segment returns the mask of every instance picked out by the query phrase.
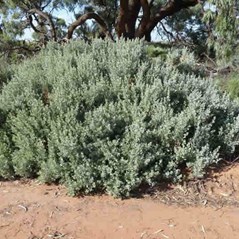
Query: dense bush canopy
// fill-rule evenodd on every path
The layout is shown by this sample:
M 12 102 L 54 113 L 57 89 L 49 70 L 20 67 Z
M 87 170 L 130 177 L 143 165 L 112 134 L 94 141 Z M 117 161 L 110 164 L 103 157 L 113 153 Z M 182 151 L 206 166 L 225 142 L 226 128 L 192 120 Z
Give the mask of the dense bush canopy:
M 116 196 L 127 196 L 143 184 L 153 185 L 163 180 L 179 181 L 185 178 L 184 172 L 188 167 L 189 176 L 202 177 L 206 167 L 223 157 L 228 158 L 233 154 L 238 143 L 239 127 L 239 106 L 216 88 L 211 81 L 181 72 L 169 64 L 170 56 L 165 61 L 160 58 L 148 59 L 144 44 L 138 41 L 120 41 L 116 43 L 97 40 L 90 45 L 83 42 L 73 42 L 63 47 L 52 43 L 36 57 L 22 63 L 16 71 L 12 80 L 4 87 L 0 96 L 0 177 L 11 178 L 15 176 L 28 177 L 36 177 L 45 182 L 58 182 L 66 184 L 72 194 L 82 191 L 86 193 L 101 190 Z

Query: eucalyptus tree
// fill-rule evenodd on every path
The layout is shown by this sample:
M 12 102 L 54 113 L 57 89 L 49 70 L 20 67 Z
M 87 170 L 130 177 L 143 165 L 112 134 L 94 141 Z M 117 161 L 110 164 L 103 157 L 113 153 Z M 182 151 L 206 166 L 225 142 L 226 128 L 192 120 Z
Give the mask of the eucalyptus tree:
M 9 35 L 23 35 L 26 28 L 30 28 L 44 41 L 51 40 L 56 41 L 62 38 L 62 34 L 66 32 L 65 36 L 68 40 L 72 38 L 76 29 L 84 24 L 88 20 L 93 20 L 99 27 L 101 34 L 111 38 L 121 37 L 129 39 L 138 38 L 144 38 L 149 42 L 151 39 L 151 33 L 162 20 L 184 9 L 187 9 L 198 4 L 199 0 L 173 0 L 169 1 L 163 0 L 115 0 L 83 0 L 79 1 L 75 0 L 24 0 L 20 1 L 16 0 L 1 1 L 2 25 Z M 59 10 L 64 8 L 75 13 L 76 20 L 67 25 L 65 20 L 59 16 Z
M 220 0 L 222 1 L 214 0 L 208 0 L 207 5 L 204 16 L 204 22 L 206 23 L 208 30 L 208 46 L 214 49 L 216 54 L 216 58 L 219 59 L 229 60 L 232 55 L 238 54 L 239 32 L 239 0 Z
M 88 39 L 96 36 L 104 38 L 107 37 L 113 40 L 120 38 L 130 39 L 139 38 L 147 41 L 151 41 L 153 36 L 159 39 L 165 39 L 166 36 L 169 41 L 179 41 L 184 42 L 189 45 L 202 47 L 201 51 L 205 51 L 205 44 L 215 51 L 218 57 L 223 55 L 225 57 L 230 55 L 234 52 L 238 37 L 238 0 L 162 0 L 21 0 L 0 0 L 0 24 L 1 44 L 18 40 L 20 36 L 26 36 L 26 29 L 30 29 L 34 33 L 32 37 L 42 46 L 49 41 L 61 41 L 62 39 L 69 40 L 73 38 L 79 38 Z M 63 18 L 66 14 L 62 15 L 62 10 L 66 10 L 68 14 L 75 18 L 70 22 Z

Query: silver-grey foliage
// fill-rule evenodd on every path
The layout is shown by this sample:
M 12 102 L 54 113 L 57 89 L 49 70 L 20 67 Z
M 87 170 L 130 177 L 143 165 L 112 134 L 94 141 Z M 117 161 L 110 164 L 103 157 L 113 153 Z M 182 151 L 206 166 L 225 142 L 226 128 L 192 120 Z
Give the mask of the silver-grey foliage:
M 82 191 L 86 193 L 101 190 L 116 196 L 126 196 L 143 184 L 153 185 L 162 180 L 178 181 L 183 179 L 184 168 L 188 167 L 192 175 L 198 177 L 203 176 L 206 167 L 224 157 L 230 157 L 238 144 L 239 120 L 239 109 L 235 102 L 229 100 L 228 96 L 220 92 L 211 81 L 188 74 L 182 74 L 170 64 L 166 64 L 159 58 L 151 60 L 147 57 L 144 43 L 136 41 L 120 41 L 116 43 L 97 40 L 90 45 L 83 42 L 73 42 L 65 46 L 51 44 L 35 58 L 24 62 L 15 73 L 14 79 L 5 86 L 0 97 L 0 113 L 2 121 L 0 128 L 0 176 L 7 178 L 15 176 L 30 177 L 38 176 L 44 182 L 60 182 L 67 185 L 71 193 Z

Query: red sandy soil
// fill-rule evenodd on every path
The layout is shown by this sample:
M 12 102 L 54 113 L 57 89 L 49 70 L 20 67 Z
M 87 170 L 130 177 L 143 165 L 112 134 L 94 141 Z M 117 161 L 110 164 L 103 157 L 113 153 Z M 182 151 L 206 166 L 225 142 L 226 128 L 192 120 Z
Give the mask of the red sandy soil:
M 194 204 L 189 200 L 192 204 L 184 205 L 175 203 L 168 205 L 162 202 L 162 198 L 168 197 L 170 203 L 170 197 L 174 197 L 174 190 L 179 190 L 185 197 L 185 202 L 187 202 L 187 197 L 192 199 L 192 193 L 186 188 L 178 186 L 163 195 L 157 192 L 152 195 L 145 196 L 139 199 L 115 199 L 109 196 L 88 196 L 76 198 L 68 196 L 65 188 L 61 186 L 53 186 L 41 185 L 35 181 L 21 182 L 23 181 L 5 182 L 0 182 L 0 239 L 46 239 L 53 238 L 76 239 L 194 239 L 239 239 L 239 164 L 225 171 L 215 173 L 211 180 L 204 183 L 204 199 L 202 198 L 201 203 Z M 216 198 L 221 203 L 217 205 Z

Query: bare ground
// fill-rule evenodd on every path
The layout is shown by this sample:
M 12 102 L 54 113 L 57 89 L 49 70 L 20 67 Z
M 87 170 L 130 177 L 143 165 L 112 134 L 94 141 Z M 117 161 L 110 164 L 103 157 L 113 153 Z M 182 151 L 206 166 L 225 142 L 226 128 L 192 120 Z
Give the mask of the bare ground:
M 88 196 L 76 198 L 67 196 L 66 188 L 59 186 L 52 186 L 42 185 L 35 181 L 28 181 L 0 182 L 0 239 L 46 239 L 53 238 L 76 239 L 188 239 L 239 239 L 239 164 L 234 165 L 222 171 L 212 173 L 210 180 L 194 182 L 186 186 L 170 186 L 165 190 L 156 190 L 140 198 L 129 199 L 125 200 L 115 199 L 109 196 Z

